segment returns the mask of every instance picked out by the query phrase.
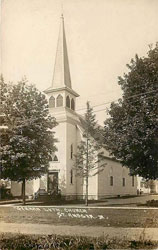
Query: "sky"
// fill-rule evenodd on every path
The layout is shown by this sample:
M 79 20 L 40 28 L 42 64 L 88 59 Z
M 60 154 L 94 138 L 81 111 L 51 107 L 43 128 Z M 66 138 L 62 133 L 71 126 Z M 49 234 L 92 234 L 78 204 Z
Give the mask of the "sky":
M 127 70 L 126 64 L 134 57 L 136 53 L 140 56 L 146 56 L 149 49 L 148 44 L 155 44 L 158 40 L 158 0 L 1 0 L 1 52 L 1 71 L 6 81 L 16 82 L 26 76 L 29 82 L 35 84 L 38 89 L 43 90 L 51 86 L 52 80 L 60 21 L 61 12 L 63 11 L 65 22 L 66 37 L 68 50 L 72 87 L 80 96 L 77 101 L 77 105 L 76 109 L 82 115 L 85 111 L 85 105 L 88 99 L 94 110 L 98 121 L 101 125 L 107 116 L 105 111 L 109 106 L 111 101 L 114 101 L 121 97 L 122 93 L 118 84 L 118 76 L 122 76 Z

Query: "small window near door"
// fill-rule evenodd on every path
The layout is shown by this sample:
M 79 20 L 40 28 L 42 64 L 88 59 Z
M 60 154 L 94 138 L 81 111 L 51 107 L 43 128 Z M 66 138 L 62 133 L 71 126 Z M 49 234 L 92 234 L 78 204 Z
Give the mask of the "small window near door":
M 113 176 L 110 176 L 110 186 L 113 186 Z
M 122 181 L 122 185 L 125 186 L 125 178 L 123 176 Z

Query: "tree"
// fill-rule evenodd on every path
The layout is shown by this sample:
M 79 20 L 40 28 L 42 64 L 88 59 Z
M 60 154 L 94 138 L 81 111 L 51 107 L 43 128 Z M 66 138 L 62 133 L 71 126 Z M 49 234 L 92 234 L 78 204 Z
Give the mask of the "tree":
M 5 132 L 1 131 L 0 138 L 1 145 L 0 146 L 0 157 L 1 175 L 3 179 L 9 179 L 13 181 L 22 182 L 22 190 L 23 202 L 25 205 L 25 181 L 37 178 L 46 173 L 51 154 L 56 150 L 55 144 L 56 140 L 54 137 L 54 132 L 51 131 L 57 124 L 54 118 L 49 115 L 49 110 L 47 101 L 45 95 L 41 93 L 32 85 L 28 85 L 26 80 L 22 80 L 15 85 L 11 84 L 6 84 L 2 77 L 0 81 L 1 95 L 1 111 L 5 118 L 5 122 L 8 128 Z
M 97 174 L 101 171 L 102 171 L 105 164 L 104 159 L 104 155 L 102 150 L 102 146 L 100 142 L 100 135 L 99 133 L 100 129 L 95 119 L 95 115 L 93 114 L 93 110 L 90 106 L 88 101 L 87 104 L 87 109 L 83 119 L 82 117 L 80 120 L 84 130 L 83 134 L 83 138 L 77 148 L 77 152 L 75 156 L 75 163 L 74 165 L 76 172 L 77 175 L 85 179 L 86 187 L 85 203 L 88 207 L 88 183 L 89 177 L 93 176 Z
M 131 62 L 128 66 L 129 72 L 122 77 L 119 77 L 119 84 L 122 88 L 123 94 L 122 98 L 116 103 L 112 103 L 109 112 L 109 118 L 105 121 L 104 134 L 106 149 L 110 150 L 111 154 L 121 161 L 123 165 L 128 166 L 132 175 L 139 175 L 147 179 L 158 179 L 158 42 L 155 47 L 150 46 L 149 51 L 147 56 L 141 58 L 136 55 L 135 59 L 132 59 Z

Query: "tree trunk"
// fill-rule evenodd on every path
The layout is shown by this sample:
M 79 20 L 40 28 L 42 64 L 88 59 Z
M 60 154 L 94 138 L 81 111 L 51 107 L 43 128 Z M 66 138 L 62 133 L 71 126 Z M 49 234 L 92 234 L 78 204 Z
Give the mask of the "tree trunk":
M 88 206 L 88 176 L 86 176 L 86 192 L 85 201 L 85 205 Z
M 25 202 L 25 179 L 23 179 L 22 186 L 22 193 L 23 205 L 27 204 Z
M 1 183 L 0 184 L 0 201 L 2 198 L 2 183 Z M 1 174 L 2 174 L 1 170 L 2 171 L 1 167 L 3 166 L 0 166 L 0 182 L 1 182 Z

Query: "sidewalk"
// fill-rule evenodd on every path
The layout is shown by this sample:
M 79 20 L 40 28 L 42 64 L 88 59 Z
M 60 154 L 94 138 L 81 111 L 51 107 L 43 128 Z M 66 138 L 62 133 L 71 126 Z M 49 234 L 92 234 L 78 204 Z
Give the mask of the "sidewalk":
M 147 239 L 148 240 L 158 240 L 158 229 L 156 228 L 145 228 L 147 229 L 139 228 L 121 228 L 94 226 L 74 226 L 60 225 L 54 226 L 56 225 L 36 224 L 25 224 L 9 223 L 5 223 L 1 222 L 0 225 L 0 233 L 9 233 L 30 234 L 49 235 L 53 234 L 60 235 L 74 235 L 81 236 L 96 237 L 109 235 L 109 238 L 116 237 L 123 239 L 124 237 L 129 240 L 138 240 L 142 237 L 143 240 Z

